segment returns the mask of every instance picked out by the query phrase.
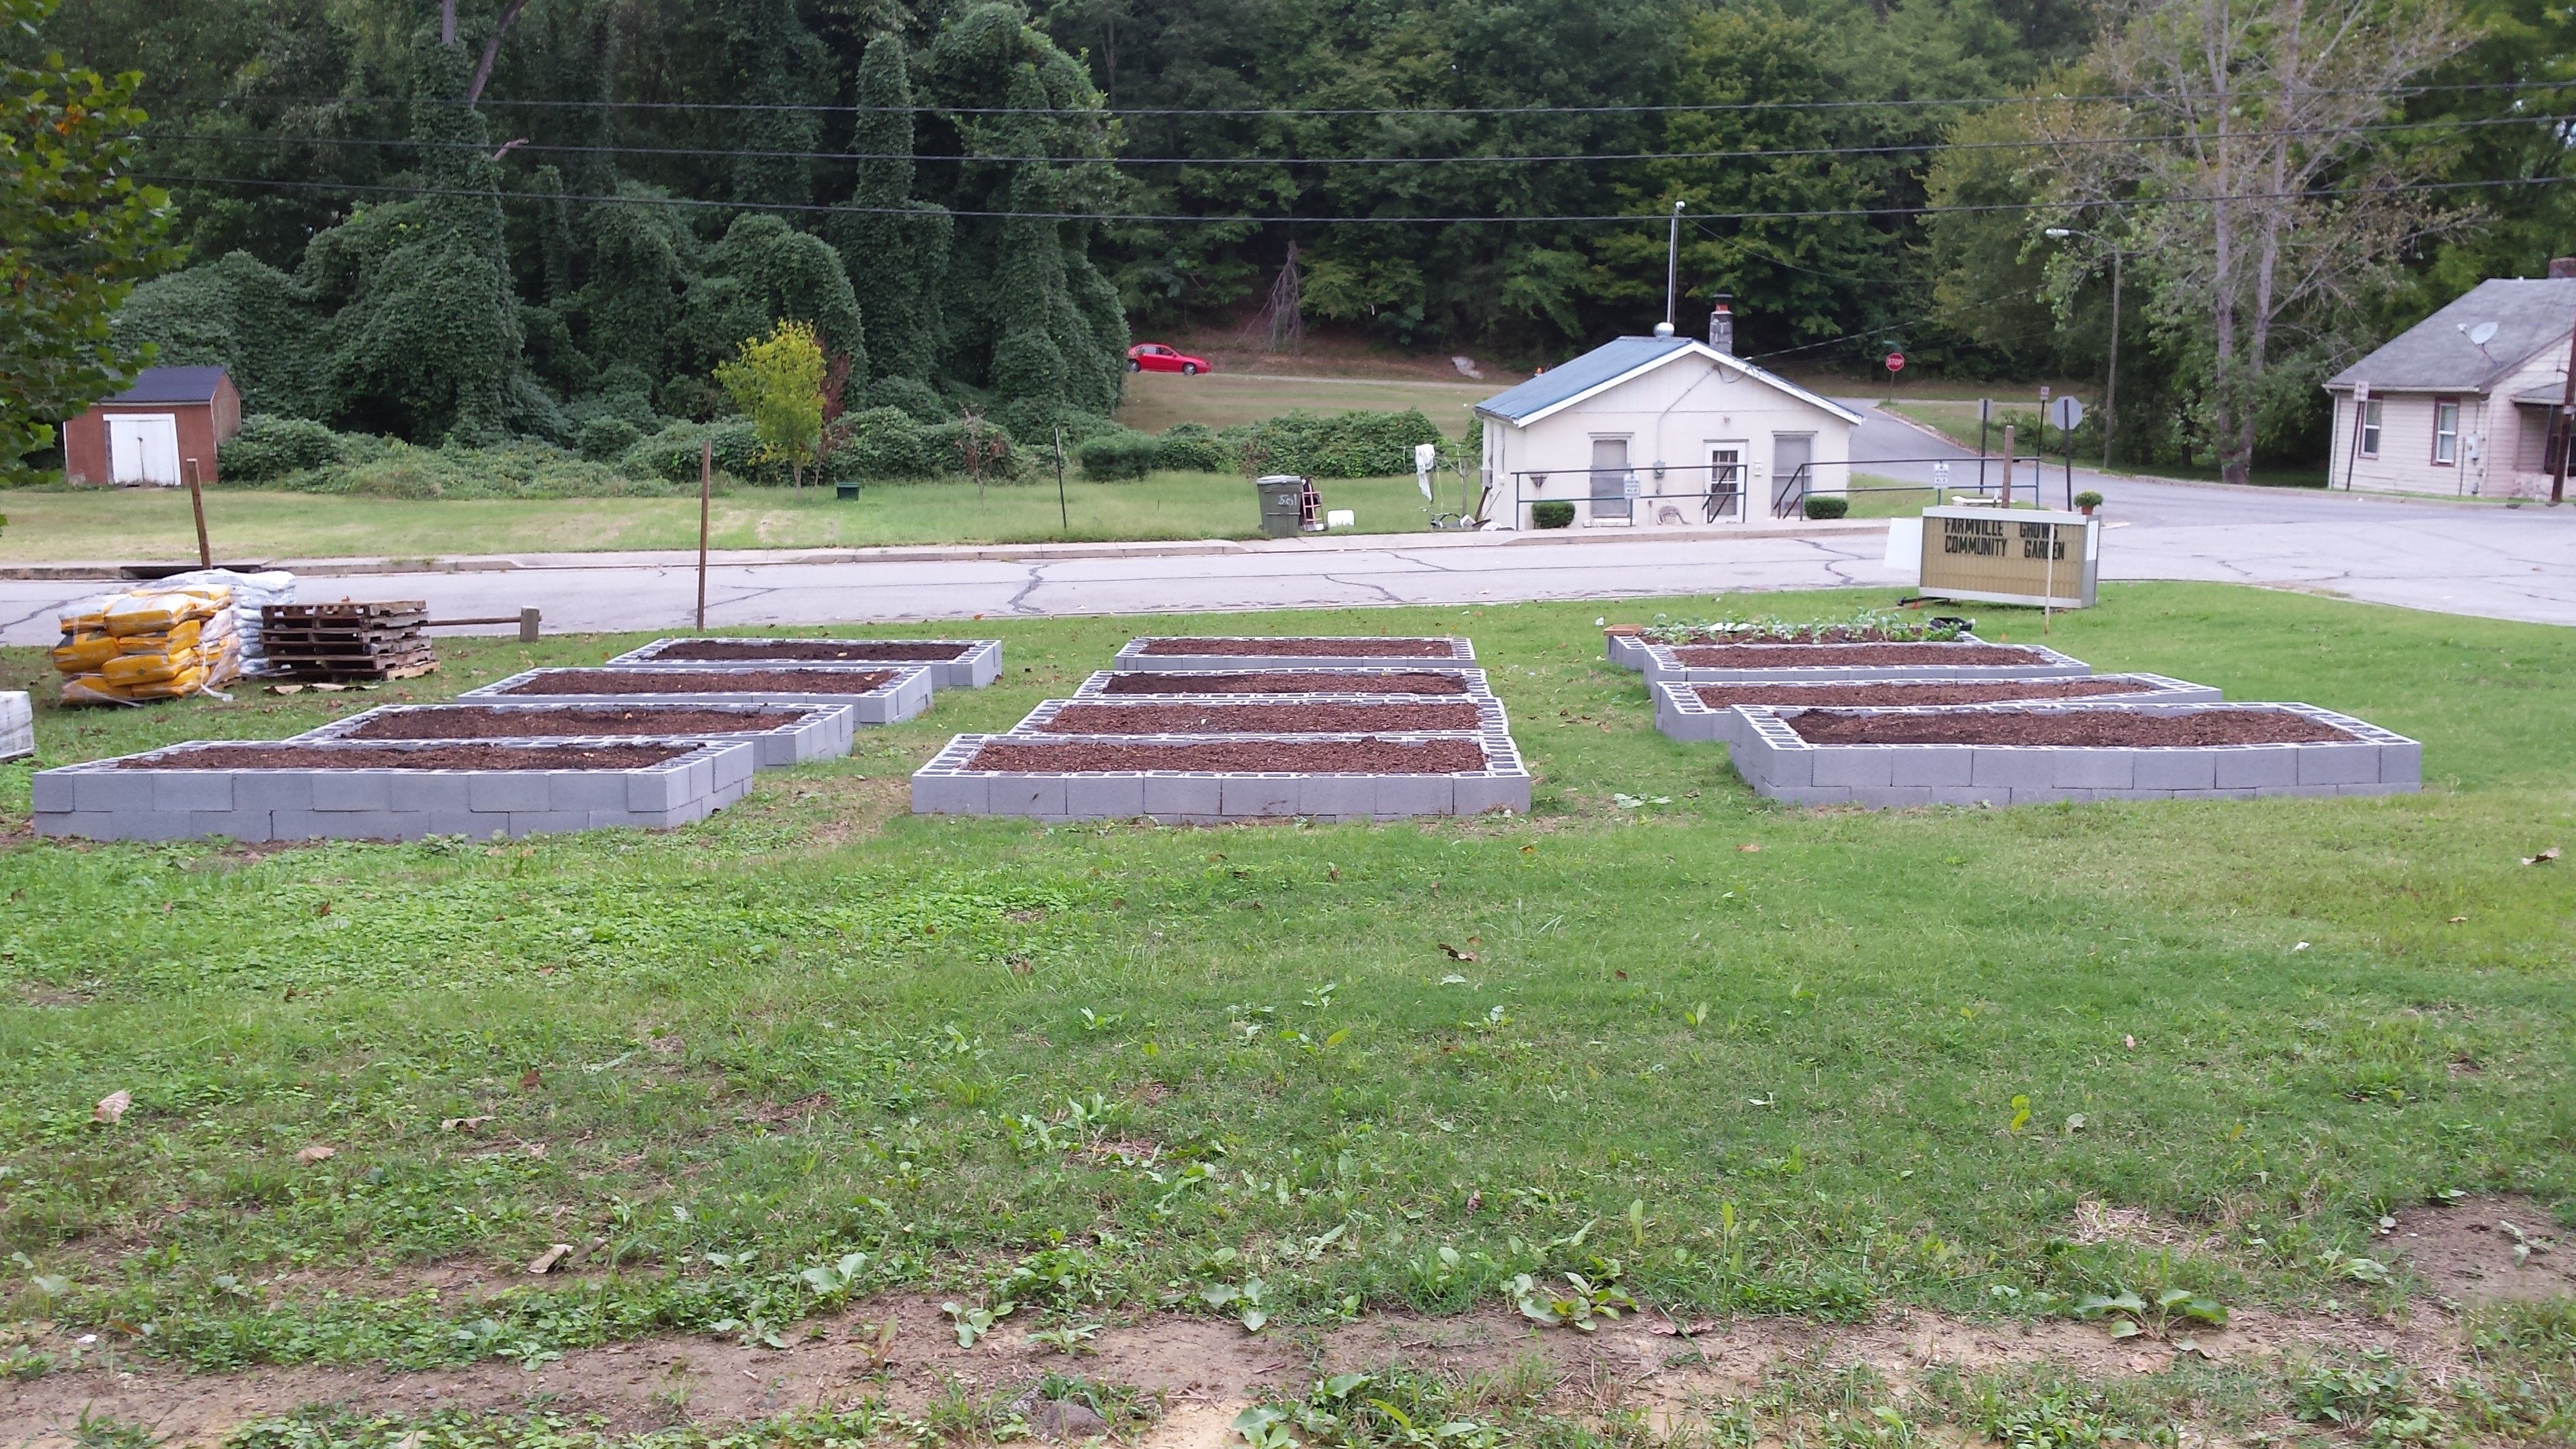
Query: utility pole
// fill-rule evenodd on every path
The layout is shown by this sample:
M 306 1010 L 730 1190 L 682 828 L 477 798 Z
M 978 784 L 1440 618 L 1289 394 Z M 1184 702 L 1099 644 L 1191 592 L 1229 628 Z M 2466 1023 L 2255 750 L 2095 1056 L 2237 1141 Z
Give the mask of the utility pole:
M 1677 199 L 1672 207 L 1668 238 L 1667 291 L 1666 315 L 1657 334 L 1660 338 L 1674 336 L 1676 331 L 1678 227 L 1685 203 Z
M 2571 327 L 2571 335 L 2568 370 L 2556 421 L 2557 446 L 2553 449 L 2550 503 L 2554 507 L 2563 501 L 2568 470 L 2568 456 L 2571 439 L 2570 417 L 2576 413 L 2576 327 Z M 2553 273 L 2558 269 L 2553 262 Z

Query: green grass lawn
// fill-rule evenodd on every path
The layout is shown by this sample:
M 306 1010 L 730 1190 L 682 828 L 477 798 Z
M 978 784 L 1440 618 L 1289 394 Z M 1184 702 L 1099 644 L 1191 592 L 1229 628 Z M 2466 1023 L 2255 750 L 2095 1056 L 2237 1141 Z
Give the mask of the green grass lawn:
M 1330 1321 L 1351 1307 L 1448 1313 L 1501 1302 L 1511 1275 L 1579 1272 L 1662 1307 L 1852 1320 L 1893 1302 L 2012 1319 L 2086 1293 L 2186 1287 L 2232 1305 L 2392 1307 L 2413 1290 L 2371 1222 L 2440 1193 L 2529 1193 L 2576 1225 L 2576 934 L 2568 866 L 2519 862 L 2576 836 L 2576 633 L 2208 585 L 2106 585 L 2101 609 L 2058 616 L 2048 642 L 2090 661 L 2343 709 L 2426 741 L 2427 791 L 2413 797 L 1866 813 L 1778 809 L 1743 790 L 1717 750 L 1658 736 L 1638 677 L 1607 666 L 1594 622 L 1706 611 L 1708 601 L 979 623 L 1008 641 L 1004 682 L 862 739 L 853 759 L 770 774 L 722 816 L 678 832 L 283 849 L 30 842 L 25 764 L 0 775 L 0 1245 L 26 1261 L 0 1275 L 0 1321 L 123 1326 L 148 1351 L 199 1366 L 306 1360 L 458 1361 L 725 1324 L 784 1325 L 861 1292 L 913 1288 L 1051 1323 L 1139 1314 L 1252 1281 L 1284 1324 Z M 1538 777 L 1532 815 L 1421 825 L 1188 829 L 910 818 L 903 781 L 952 731 L 1002 728 L 1150 630 L 1470 634 Z M 44 765 L 193 737 L 272 737 L 375 702 L 436 697 L 532 664 L 596 661 L 644 636 L 441 642 L 445 673 L 372 692 L 38 716 Z M 476 1298 L 427 1294 L 425 1269 L 522 1264 L 552 1241 L 601 1245 L 583 1277 Z M 2198 1249 L 2072 1236 L 2084 1202 L 2140 1211 Z M 1737 599 L 1753 611 L 1837 613 L 1882 593 Z M 1987 638 L 2039 639 L 2035 614 L 1981 609 Z M 42 682 L 39 654 L 0 650 L 0 683 Z M 102 1127 L 92 1104 L 123 1089 L 133 1110 Z
M 1419 408 L 1447 436 L 1464 437 L 1469 406 L 1506 389 L 1507 382 L 1442 381 L 1400 378 L 1297 376 L 1219 372 L 1194 377 L 1154 373 L 1129 374 L 1116 420 L 1140 431 L 1160 432 L 1179 422 L 1197 422 L 1216 429 L 1263 420 L 1293 411 L 1331 413 Z
M 1228 475 L 1159 473 L 1132 483 L 1068 482 L 1062 512 L 1053 480 L 979 489 L 965 482 L 870 486 L 856 501 L 842 502 L 824 489 L 737 488 L 713 501 L 709 526 L 714 547 L 730 549 L 837 547 L 900 544 L 1231 538 L 1259 536 L 1256 507 L 1249 481 Z M 695 498 L 585 498 L 554 500 L 402 500 L 218 488 L 205 498 L 210 538 L 219 560 L 694 549 L 699 504 Z M 82 489 L 18 490 L 1 495 L 0 562 L 186 560 L 197 554 L 189 501 L 181 489 Z M 1404 478 L 1318 481 L 1327 507 L 1356 510 L 1359 529 L 1375 533 L 1418 531 L 1429 527 L 1414 481 Z

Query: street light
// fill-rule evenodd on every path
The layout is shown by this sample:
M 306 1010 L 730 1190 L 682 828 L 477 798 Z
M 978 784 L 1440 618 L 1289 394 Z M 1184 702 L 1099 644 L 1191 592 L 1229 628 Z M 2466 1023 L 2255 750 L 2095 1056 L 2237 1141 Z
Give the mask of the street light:
M 2120 329 L 2123 249 L 2098 234 L 2066 227 L 2049 227 L 2042 234 L 2049 239 L 2061 240 L 2073 237 L 2083 237 L 2103 244 L 2110 249 L 2113 290 L 2110 339 L 2104 401 L 2104 429 L 2103 468 L 2108 469 L 2112 464 L 2116 422 L 2115 388 Z

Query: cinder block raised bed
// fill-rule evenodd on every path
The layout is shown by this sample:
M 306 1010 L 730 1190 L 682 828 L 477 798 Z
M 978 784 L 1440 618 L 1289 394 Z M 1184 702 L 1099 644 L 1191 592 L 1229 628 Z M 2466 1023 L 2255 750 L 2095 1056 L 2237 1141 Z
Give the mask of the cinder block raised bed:
M 1419 665 L 1462 666 L 1474 663 L 1472 641 L 1461 637 L 1302 636 L 1262 637 L 1216 636 L 1145 636 L 1133 639 L 1115 655 L 1115 668 L 1121 672 L 1233 670 L 1237 671 Z
M 1431 697 L 1491 697 L 1485 671 L 1477 668 L 1370 668 L 1156 671 L 1094 671 L 1075 691 L 1077 697 L 1107 696 L 1230 695 L 1392 694 Z
M 221 837 L 244 841 L 414 839 L 431 835 L 516 836 L 622 826 L 661 828 L 691 823 L 742 796 L 753 777 L 755 749 L 751 744 L 557 739 L 539 744 L 483 742 L 199 742 L 40 772 L 33 781 L 34 821 L 38 835 L 139 841 Z
M 1763 796 L 1802 803 L 1847 803 L 1875 807 L 2075 800 L 2373 794 L 2413 791 L 2421 785 L 2421 747 L 2417 742 L 2345 715 L 2303 703 L 2231 704 L 2065 704 L 1897 709 L 1800 710 L 1771 706 L 1739 706 L 1747 738 L 1730 756 L 1746 782 Z M 1899 743 L 1842 742 L 1810 736 L 1893 733 L 1955 737 L 1994 731 L 1977 716 L 2073 716 L 2086 744 Z M 2302 737 L 2269 742 L 2200 744 L 2120 743 L 2180 735 L 2211 737 L 2248 732 Z M 2260 730 L 2220 730 L 2211 715 L 2260 716 Z
M 1646 641 L 1642 637 L 1639 625 L 1609 626 L 1605 631 L 1605 653 L 1609 662 L 1615 666 L 1641 672 L 1647 668 Z
M 1002 641 L 995 639 L 963 640 L 685 637 L 658 639 L 608 661 L 611 667 L 634 665 L 720 664 L 739 667 L 817 664 L 909 664 L 929 668 L 936 689 L 982 688 L 993 683 L 1002 669 Z
M 1093 696 L 1045 701 L 1008 732 L 1012 735 L 1187 735 L 1366 734 L 1451 732 L 1507 736 L 1509 726 L 1500 700 L 1481 696 L 1430 698 L 1351 694 L 1257 696 Z
M 0 691 L 0 762 L 31 756 L 35 750 L 31 695 L 25 691 Z
M 460 694 L 459 701 L 579 704 L 757 704 L 773 706 L 848 705 L 858 725 L 879 725 L 911 718 L 929 708 L 933 691 L 929 668 L 919 665 L 883 666 L 837 664 L 770 667 L 705 664 L 649 668 L 634 666 L 533 669 Z
M 855 712 L 846 704 L 798 706 L 733 703 L 689 705 L 661 703 L 603 705 L 555 703 L 477 703 L 380 706 L 292 737 L 296 741 L 423 741 L 540 743 L 576 738 L 681 739 L 753 745 L 760 768 L 776 768 L 848 755 L 855 732 Z
M 1966 638 L 1952 641 L 1837 643 L 1757 643 L 1710 645 L 1643 644 L 1647 682 L 1771 682 L 1909 678 L 1946 679 L 2063 677 L 2090 674 L 2090 665 L 2043 646 L 1993 643 Z
M 1795 707 L 1903 707 L 2046 702 L 2056 700 L 2126 703 L 2212 703 L 2224 700 L 2220 690 L 2147 672 L 2087 676 L 1957 680 L 1879 679 L 1820 682 L 1694 684 L 1674 682 L 1652 683 L 1658 731 L 1680 741 L 1740 744 L 1746 736 L 1744 718 L 1733 706 L 1738 703 Z
M 1414 735 L 1333 735 L 1106 737 L 962 734 L 912 778 L 912 801 L 915 814 L 1004 815 L 1053 820 L 1152 818 L 1180 824 L 1295 816 L 1331 820 L 1388 819 L 1529 809 L 1530 778 L 1508 736 Z M 1423 764 L 1473 766 L 1438 770 L 1247 768 L 1228 759 L 1223 767 L 1191 768 L 1220 755 L 1255 764 L 1288 765 L 1341 752 L 1380 758 L 1388 750 L 1423 752 Z M 1072 768 L 1072 765 L 1114 760 L 1117 768 Z M 1050 753 L 1064 758 L 1067 768 L 1048 768 Z

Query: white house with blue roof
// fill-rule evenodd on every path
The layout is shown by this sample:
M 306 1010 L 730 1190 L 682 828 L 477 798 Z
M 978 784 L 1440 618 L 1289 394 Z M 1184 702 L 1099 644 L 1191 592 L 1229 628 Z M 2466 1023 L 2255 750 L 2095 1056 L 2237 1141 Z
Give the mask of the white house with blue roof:
M 1572 503 L 1575 527 L 1658 528 L 1699 527 L 1795 513 L 1803 493 L 1847 490 L 1852 432 L 1862 418 L 1849 409 L 1732 355 L 1732 316 L 1721 301 L 1707 342 L 1670 334 L 1618 338 L 1475 405 L 1482 429 L 1486 516 L 1491 527 L 1533 528 L 1539 503 Z

